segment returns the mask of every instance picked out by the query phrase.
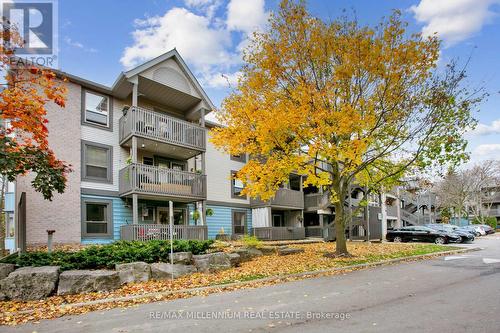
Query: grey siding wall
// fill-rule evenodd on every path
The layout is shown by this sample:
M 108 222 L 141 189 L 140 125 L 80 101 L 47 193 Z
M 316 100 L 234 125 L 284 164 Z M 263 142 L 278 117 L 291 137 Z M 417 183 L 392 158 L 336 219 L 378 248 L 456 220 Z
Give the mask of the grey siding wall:
M 49 146 L 54 150 L 56 157 L 72 165 L 73 171 L 69 174 L 66 191 L 62 194 L 55 194 L 52 201 L 43 200 L 42 195 L 32 189 L 30 182 L 34 176 L 30 174 L 17 178 L 17 198 L 24 191 L 27 195 L 27 244 L 34 244 L 47 243 L 47 230 L 55 230 L 54 241 L 60 243 L 79 243 L 81 238 L 80 209 L 80 161 L 81 157 L 80 136 L 81 86 L 71 83 L 67 83 L 68 91 L 66 107 L 62 109 L 54 104 L 47 104 L 48 115 Z

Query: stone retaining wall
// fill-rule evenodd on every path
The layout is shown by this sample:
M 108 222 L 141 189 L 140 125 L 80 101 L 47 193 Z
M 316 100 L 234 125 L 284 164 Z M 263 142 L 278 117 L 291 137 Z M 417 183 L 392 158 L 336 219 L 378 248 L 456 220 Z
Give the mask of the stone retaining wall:
M 193 256 L 191 252 L 174 252 L 173 263 L 155 263 L 151 264 L 140 262 L 117 264 L 114 270 L 73 270 L 60 272 L 60 267 L 55 266 L 25 267 L 15 269 L 15 265 L 0 263 L 0 300 L 39 300 L 55 294 L 64 295 L 91 292 L 109 291 L 117 289 L 123 284 L 175 278 L 196 272 L 209 273 L 238 266 L 242 262 L 267 254 L 275 253 L 275 251 L 267 249 L 263 251 L 253 248 L 240 248 L 230 253 L 219 252 Z

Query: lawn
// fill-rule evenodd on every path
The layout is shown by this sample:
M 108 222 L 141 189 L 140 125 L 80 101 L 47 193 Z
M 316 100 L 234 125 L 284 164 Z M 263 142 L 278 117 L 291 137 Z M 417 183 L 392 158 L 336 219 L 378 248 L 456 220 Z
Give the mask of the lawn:
M 286 277 L 290 274 L 338 268 L 359 264 L 377 262 L 382 260 L 407 257 L 451 250 L 455 248 L 430 244 L 396 244 L 392 243 L 372 244 L 354 242 L 348 244 L 348 248 L 353 257 L 349 258 L 328 258 L 323 255 L 334 250 L 335 243 L 320 243 L 296 245 L 290 246 L 304 248 L 305 252 L 286 256 L 268 255 L 241 264 L 241 266 L 211 274 L 203 273 L 197 273 L 174 280 L 154 281 L 126 285 L 119 289 L 108 293 L 94 293 L 65 296 L 54 296 L 42 301 L 32 301 L 28 302 L 10 301 L 0 302 L 0 324 L 15 324 L 30 321 L 59 317 L 68 314 L 84 313 L 90 311 L 129 306 L 136 304 L 187 297 L 195 295 L 205 295 L 223 290 L 231 290 L 245 288 L 251 288 L 304 278 L 305 277 Z M 72 303 L 77 303 L 131 295 L 139 295 L 158 292 L 173 291 L 214 285 L 221 285 L 220 290 L 206 290 L 189 293 L 166 294 L 134 299 L 129 301 L 115 301 L 73 308 Z M 252 283 L 236 286 L 223 286 L 238 281 Z M 325 275 L 342 274 L 344 269 L 322 274 Z M 263 281 L 257 280 L 265 277 L 274 279 Z

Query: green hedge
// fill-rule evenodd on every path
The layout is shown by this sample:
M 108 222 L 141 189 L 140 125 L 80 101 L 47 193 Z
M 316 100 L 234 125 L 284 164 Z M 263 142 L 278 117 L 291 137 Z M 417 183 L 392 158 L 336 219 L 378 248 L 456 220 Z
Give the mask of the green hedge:
M 114 268 L 115 264 L 142 261 L 150 263 L 162 261 L 166 262 L 169 260 L 170 246 L 170 241 L 165 241 L 153 240 L 148 242 L 130 241 L 119 241 L 106 245 L 101 246 L 97 245 L 87 247 L 77 252 L 55 251 L 50 254 L 42 251 L 30 252 L 4 260 L 3 262 L 12 263 L 22 267 L 27 266 L 60 266 L 61 270 L 84 269 L 91 269 Z M 176 240 L 172 243 L 174 252 L 191 252 L 194 254 L 201 254 L 205 253 L 213 242 L 212 240 L 203 241 L 193 240 Z

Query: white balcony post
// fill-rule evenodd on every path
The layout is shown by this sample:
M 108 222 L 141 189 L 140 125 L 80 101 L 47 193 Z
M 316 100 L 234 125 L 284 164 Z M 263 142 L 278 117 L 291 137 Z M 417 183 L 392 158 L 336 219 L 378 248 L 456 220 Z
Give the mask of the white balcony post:
M 138 222 L 138 195 L 136 194 L 132 194 L 132 202 L 133 220 L 133 224 L 137 224 Z
M 138 195 L 133 193 L 132 198 L 133 224 L 138 224 Z M 131 155 L 131 159 L 134 166 L 137 162 L 137 137 L 132 135 Z M 138 86 L 137 82 L 133 83 L 132 96 L 132 106 L 136 108 L 138 101 Z M 136 173 L 132 168 L 131 177 L 137 177 Z M 133 121 L 134 117 L 131 113 L 131 118 Z M 132 123 L 133 128 L 135 128 L 135 124 Z M 135 112 L 135 110 L 130 110 L 131 112 Z M 131 183 L 135 184 L 135 180 Z
M 200 213 L 201 219 L 201 225 L 206 225 L 206 200 L 201 201 L 201 215 Z M 206 174 L 206 167 L 205 152 L 201 152 L 201 174 L 204 175 Z M 200 111 L 200 125 L 205 128 L 205 109 L 202 108 Z M 206 191 L 206 183 L 204 183 L 203 186 Z
M 132 105 L 133 107 L 137 107 L 138 105 L 138 83 L 136 82 L 133 83 L 132 94 Z
M 381 225 L 381 229 L 382 231 L 381 240 L 385 240 L 386 239 L 387 227 L 387 209 L 388 207 L 386 203 L 386 193 L 382 191 L 379 196 L 381 204 L 381 220 L 382 218 Z

